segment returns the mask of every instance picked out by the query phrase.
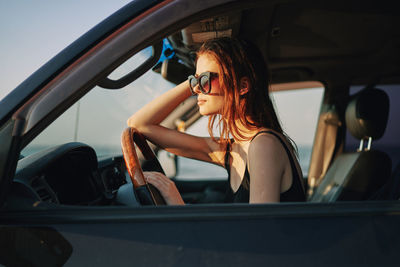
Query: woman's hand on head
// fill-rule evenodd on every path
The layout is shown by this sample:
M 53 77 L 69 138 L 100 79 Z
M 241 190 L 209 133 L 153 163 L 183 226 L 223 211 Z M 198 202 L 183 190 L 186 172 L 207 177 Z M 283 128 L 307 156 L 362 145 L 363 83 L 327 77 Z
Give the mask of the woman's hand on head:
M 158 172 L 143 172 L 144 176 L 147 182 L 151 184 L 157 188 L 160 192 L 164 199 L 168 205 L 183 205 L 185 204 L 174 182 L 167 177 L 163 174 Z

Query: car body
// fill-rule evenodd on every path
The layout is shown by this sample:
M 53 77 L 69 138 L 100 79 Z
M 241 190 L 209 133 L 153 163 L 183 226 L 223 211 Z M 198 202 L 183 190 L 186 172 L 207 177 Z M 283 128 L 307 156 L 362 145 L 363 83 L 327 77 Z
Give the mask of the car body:
M 0 201 L 2 206 L 0 217 L 1 264 L 42 266 L 63 265 L 107 266 L 111 265 L 160 266 L 247 266 L 261 265 L 282 266 L 298 265 L 311 266 L 397 266 L 400 246 L 400 203 L 398 199 L 267 204 L 257 205 L 220 203 L 227 185 L 225 180 L 175 181 L 184 198 L 193 204 L 182 207 L 168 206 L 139 206 L 129 183 L 121 155 L 101 158 L 91 146 L 80 142 L 61 143 L 28 156 L 21 152 L 54 121 L 97 86 L 113 90 L 127 86 L 152 68 L 170 81 L 182 80 L 194 67 L 194 53 L 198 45 L 192 38 L 202 38 L 195 33 L 219 34 L 250 39 L 261 48 L 271 72 L 272 91 L 295 91 L 300 88 L 324 87 L 321 103 L 308 176 L 326 161 L 320 154 L 326 150 L 319 140 L 328 140 L 334 146 L 326 167 L 355 144 L 346 133 L 345 110 L 351 94 L 361 88 L 380 85 L 388 89 L 392 106 L 389 112 L 390 133 L 371 146 L 388 151 L 394 167 L 400 158 L 399 127 L 395 124 L 400 113 L 395 104 L 400 90 L 400 18 L 393 2 L 336 1 L 331 3 L 286 0 L 265 1 L 214 0 L 210 1 L 171 0 L 161 1 L 139 0 L 131 3 L 112 15 L 61 52 L 10 93 L 0 104 Z M 188 127 L 200 118 L 195 104 L 190 98 L 165 120 L 164 125 L 177 128 L 178 119 Z M 125 61 L 149 46 L 153 49 L 148 61 L 117 79 L 110 76 Z M 331 140 L 320 124 L 333 111 L 338 116 L 337 133 Z M 170 49 L 163 44 L 164 38 L 170 42 Z M 230 30 L 217 28 L 226 24 Z M 169 59 L 160 62 L 160 55 Z

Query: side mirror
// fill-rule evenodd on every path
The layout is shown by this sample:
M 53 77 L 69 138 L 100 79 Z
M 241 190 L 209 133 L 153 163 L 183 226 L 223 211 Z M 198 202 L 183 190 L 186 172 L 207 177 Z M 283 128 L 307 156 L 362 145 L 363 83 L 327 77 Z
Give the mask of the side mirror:
M 172 178 L 176 176 L 177 174 L 178 169 L 178 165 L 177 156 L 171 153 L 164 150 L 159 150 L 157 156 L 160 163 L 167 177 Z

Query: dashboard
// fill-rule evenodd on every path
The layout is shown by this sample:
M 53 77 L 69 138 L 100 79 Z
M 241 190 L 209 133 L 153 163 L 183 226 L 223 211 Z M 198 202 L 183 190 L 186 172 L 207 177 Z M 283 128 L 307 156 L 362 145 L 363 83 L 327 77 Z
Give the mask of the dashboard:
M 125 196 L 118 197 L 118 192 L 121 187 L 128 184 L 126 177 L 126 171 L 122 157 L 108 158 L 98 161 L 95 150 L 86 144 L 76 142 L 72 142 L 51 148 L 20 159 L 18 163 L 10 194 L 9 203 L 12 205 L 16 203 L 38 203 L 42 204 L 71 205 L 124 205 L 117 200 Z M 133 194 L 132 190 L 120 190 L 128 193 Z M 22 197 L 28 201 L 20 201 Z M 18 199 L 19 201 L 12 201 L 12 199 Z

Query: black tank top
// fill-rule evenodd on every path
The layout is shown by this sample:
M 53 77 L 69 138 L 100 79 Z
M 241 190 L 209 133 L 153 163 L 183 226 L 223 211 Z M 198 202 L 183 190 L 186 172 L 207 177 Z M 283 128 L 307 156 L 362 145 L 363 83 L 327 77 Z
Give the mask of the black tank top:
M 260 131 L 253 137 L 251 141 L 260 133 L 269 133 L 277 137 L 285 149 L 289 159 L 292 171 L 292 184 L 288 190 L 280 194 L 280 202 L 294 202 L 305 201 L 306 199 L 304 190 L 300 180 L 301 178 L 298 172 L 293 158 L 286 144 L 279 135 L 272 131 Z M 249 203 L 250 180 L 250 176 L 248 171 L 247 164 L 242 182 L 237 191 L 235 192 L 232 190 L 230 178 L 230 166 L 229 161 L 230 153 L 230 146 L 228 142 L 225 157 L 225 167 L 228 172 L 228 176 L 229 188 L 226 199 L 225 198 L 226 202 L 243 203 Z

